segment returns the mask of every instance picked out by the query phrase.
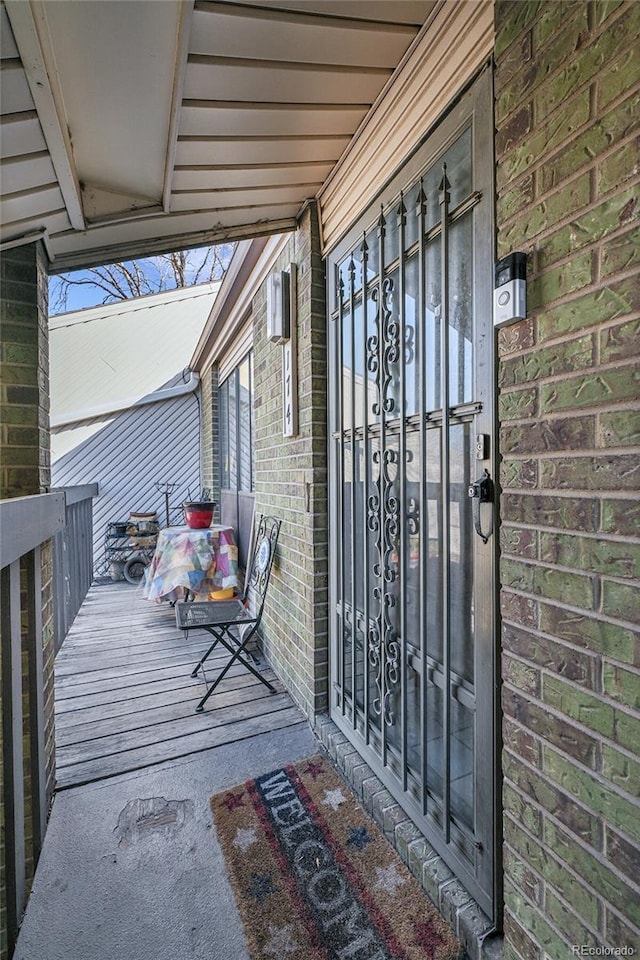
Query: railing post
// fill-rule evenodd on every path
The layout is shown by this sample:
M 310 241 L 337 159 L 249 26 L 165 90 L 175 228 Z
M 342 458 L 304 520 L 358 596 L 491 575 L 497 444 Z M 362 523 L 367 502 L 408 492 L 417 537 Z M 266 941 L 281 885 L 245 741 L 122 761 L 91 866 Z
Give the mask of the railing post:
M 21 645 L 20 563 L 19 558 L 2 569 L 0 592 L 1 614 L 2 694 L 4 824 L 5 847 L 7 932 L 10 951 L 15 941 L 21 916 L 25 905 L 26 882 L 24 811 L 25 804 L 23 758 L 22 668 Z
M 27 635 L 29 670 L 30 740 L 30 763 L 34 868 L 37 863 L 45 833 L 47 812 L 46 781 L 43 637 L 41 548 L 38 546 L 26 556 L 26 575 Z
M 85 484 L 76 486 L 55 488 L 52 492 L 61 493 L 65 498 L 65 526 L 55 537 L 53 542 L 54 568 L 54 604 L 55 650 L 57 654 L 91 584 L 92 578 L 92 498 L 98 495 L 98 484 Z

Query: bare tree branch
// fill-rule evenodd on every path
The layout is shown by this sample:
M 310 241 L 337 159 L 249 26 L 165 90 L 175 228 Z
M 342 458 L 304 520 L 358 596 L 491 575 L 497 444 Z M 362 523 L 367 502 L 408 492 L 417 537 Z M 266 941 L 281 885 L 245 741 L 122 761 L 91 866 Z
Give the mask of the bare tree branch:
M 134 298 L 157 292 L 190 286 L 223 278 L 236 244 L 227 243 L 221 245 L 193 250 L 179 251 L 147 258 L 106 265 L 61 275 L 52 279 L 50 286 L 50 304 L 52 314 L 68 309 L 68 303 L 72 290 L 77 287 L 94 287 L 103 294 L 102 299 L 95 302 L 107 303 Z

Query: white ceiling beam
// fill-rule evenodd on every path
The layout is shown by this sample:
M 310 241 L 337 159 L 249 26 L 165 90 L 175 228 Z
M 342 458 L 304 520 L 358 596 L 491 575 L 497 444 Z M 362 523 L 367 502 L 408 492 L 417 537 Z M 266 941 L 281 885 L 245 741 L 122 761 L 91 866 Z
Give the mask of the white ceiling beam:
M 52 273 L 60 273 L 72 270 L 111 263 L 131 258 L 149 256 L 154 254 L 199 247 L 275 234 L 295 231 L 297 218 L 293 215 L 279 220 L 260 221 L 253 223 L 228 226 L 221 224 L 210 229 L 185 229 L 176 234 L 163 233 L 160 237 L 123 236 L 118 243 L 91 247 L 81 247 L 75 246 L 67 250 L 58 248 L 56 263 Z M 130 223 L 126 227 L 136 226 Z
M 163 188 L 162 205 L 165 213 L 170 213 L 171 207 L 172 184 L 177 146 L 189 48 L 189 44 L 194 6 L 195 0 L 182 0 L 181 4 L 180 21 L 176 45 L 170 121 L 167 145 Z
M 85 226 L 79 182 L 73 157 L 73 150 L 64 114 L 62 100 L 55 75 L 55 59 L 52 51 L 43 5 L 37 0 L 4 0 L 11 26 L 54 169 L 72 226 L 77 230 L 84 230 Z

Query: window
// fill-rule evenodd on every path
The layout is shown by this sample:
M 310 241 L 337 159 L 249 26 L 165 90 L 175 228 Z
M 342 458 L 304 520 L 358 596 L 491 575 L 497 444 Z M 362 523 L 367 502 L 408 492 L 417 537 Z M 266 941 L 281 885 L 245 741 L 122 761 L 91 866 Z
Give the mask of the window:
M 248 492 L 253 490 L 253 465 L 252 420 L 253 398 L 252 356 L 251 352 L 233 371 L 219 388 L 220 440 L 220 477 L 221 489 Z

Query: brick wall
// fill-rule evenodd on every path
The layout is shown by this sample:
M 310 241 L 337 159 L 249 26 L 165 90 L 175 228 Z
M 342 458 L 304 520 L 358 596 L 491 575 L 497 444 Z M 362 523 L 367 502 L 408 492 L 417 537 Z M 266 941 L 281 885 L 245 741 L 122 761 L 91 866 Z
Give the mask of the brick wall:
M 49 412 L 47 305 L 47 281 L 44 255 L 37 245 L 30 244 L 4 251 L 1 258 L 0 352 L 0 398 L 1 402 L 0 425 L 0 498 L 20 496 L 40 493 L 50 482 L 50 467 L 48 434 Z
M 254 399 L 256 512 L 273 513 L 282 519 L 277 565 L 269 588 L 269 596 L 264 617 L 264 643 L 267 656 L 295 699 L 309 716 L 327 706 L 327 580 L 326 431 L 326 341 L 324 272 L 320 252 L 315 207 L 308 209 L 276 268 L 287 269 L 291 261 L 297 262 L 297 329 L 299 436 L 285 439 L 282 434 L 282 348 L 266 340 L 266 297 L 264 285 L 254 301 Z
M 48 290 L 46 257 L 40 244 L 30 244 L 4 251 L 0 260 L 1 291 L 0 310 L 0 498 L 32 495 L 45 491 L 50 485 L 48 325 Z M 55 776 L 53 676 L 54 646 L 52 599 L 52 552 L 48 543 L 42 551 L 44 690 L 45 718 L 45 743 L 48 799 L 52 796 Z M 34 857 L 32 841 L 29 761 L 30 749 L 29 729 L 25 722 L 23 745 L 25 760 L 25 834 L 28 877 L 32 874 Z M 0 878 L 0 901 L 3 907 L 0 922 L 0 954 L 6 949 L 6 930 L 4 853 L 2 849 L 2 874 Z M 23 645 L 23 716 L 29 714 L 26 641 Z M 0 789 L 0 806 L 3 795 Z
M 640 2 L 502 2 L 496 4 L 496 64 L 495 81 L 498 256 L 520 249 L 529 252 L 529 318 L 499 333 L 502 558 L 505 910 L 506 958 L 568 958 L 574 945 L 640 948 L 640 811 L 637 799 L 640 776 L 640 595 L 636 580 L 640 560 L 638 483 L 640 476 L 639 368 L 640 284 L 638 275 L 640 26 Z
M 205 488 L 210 490 L 212 498 L 219 501 L 220 482 L 219 442 L 218 395 L 218 387 L 217 368 L 210 367 L 202 374 L 199 398 L 201 423 L 200 432 L 200 460 L 201 488 Z

